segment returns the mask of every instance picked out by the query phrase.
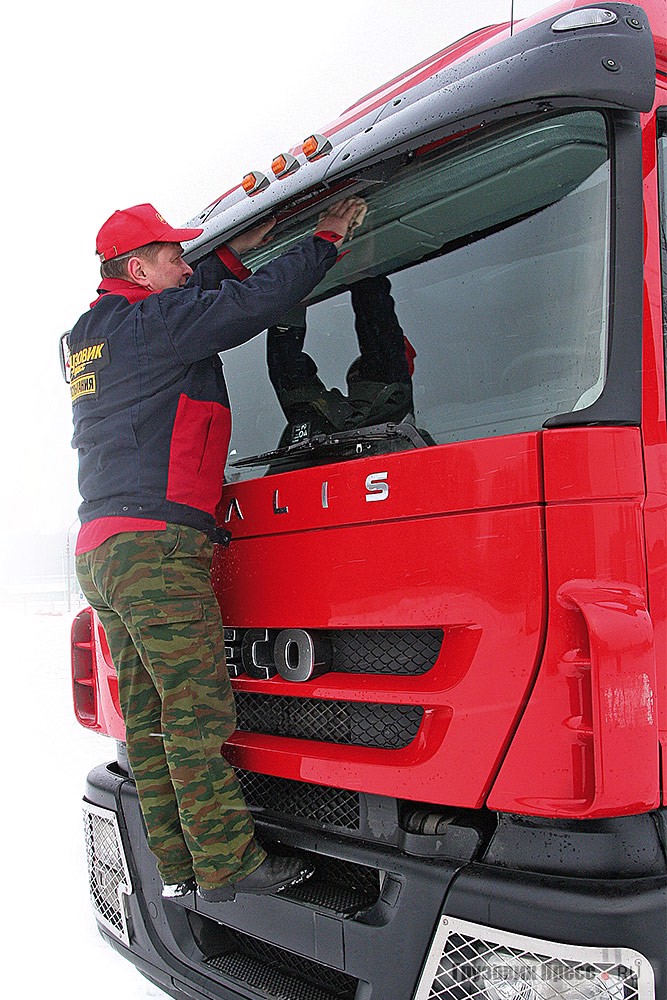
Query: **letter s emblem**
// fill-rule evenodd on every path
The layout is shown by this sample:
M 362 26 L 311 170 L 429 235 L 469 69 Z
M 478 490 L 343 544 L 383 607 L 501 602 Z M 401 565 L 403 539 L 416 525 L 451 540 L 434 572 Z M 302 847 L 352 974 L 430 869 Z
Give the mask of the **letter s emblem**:
M 388 472 L 379 472 L 368 475 L 365 482 L 367 493 L 365 498 L 367 502 L 380 501 L 386 500 L 389 495 L 389 483 L 387 482 Z

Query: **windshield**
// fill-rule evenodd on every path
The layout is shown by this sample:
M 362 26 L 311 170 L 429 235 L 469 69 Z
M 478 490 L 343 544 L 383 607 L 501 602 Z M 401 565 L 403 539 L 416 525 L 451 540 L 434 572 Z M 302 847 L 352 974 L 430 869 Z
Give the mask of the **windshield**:
M 352 178 L 350 188 L 367 200 L 369 208 L 361 230 L 344 247 L 347 251 L 304 305 L 263 335 L 223 355 L 233 411 L 233 431 L 227 473 L 229 481 L 331 460 L 330 452 L 298 448 L 286 464 L 244 463 L 243 459 L 355 428 L 400 423 L 416 426 L 419 435 L 372 434 L 366 447 L 378 452 L 537 430 L 549 417 L 589 406 L 603 390 L 606 355 L 610 175 L 605 120 L 598 112 L 580 112 L 487 132 L 483 129 L 384 163 Z M 312 230 L 322 199 L 277 225 L 275 239 L 247 261 L 253 270 Z M 359 444 L 333 460 L 366 453 Z

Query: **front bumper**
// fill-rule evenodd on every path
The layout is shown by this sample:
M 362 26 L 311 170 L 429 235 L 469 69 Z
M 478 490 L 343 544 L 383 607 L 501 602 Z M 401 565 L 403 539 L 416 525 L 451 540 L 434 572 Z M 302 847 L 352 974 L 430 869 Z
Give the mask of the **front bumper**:
M 134 784 L 113 765 L 99 767 L 89 775 L 85 807 L 91 894 L 102 936 L 169 995 L 231 1000 L 500 1000 L 517 997 L 535 1000 L 553 996 L 570 1000 L 654 1000 L 667 995 L 664 970 L 666 915 L 664 877 L 623 880 L 536 876 L 473 862 L 418 858 L 394 847 L 258 819 L 259 835 L 277 847 L 308 852 L 319 871 L 314 880 L 288 894 L 271 897 L 239 896 L 234 903 L 207 904 L 193 894 L 180 901 L 163 899 L 153 857 L 148 850 Z M 571 993 L 547 991 L 557 987 L 574 983 Z

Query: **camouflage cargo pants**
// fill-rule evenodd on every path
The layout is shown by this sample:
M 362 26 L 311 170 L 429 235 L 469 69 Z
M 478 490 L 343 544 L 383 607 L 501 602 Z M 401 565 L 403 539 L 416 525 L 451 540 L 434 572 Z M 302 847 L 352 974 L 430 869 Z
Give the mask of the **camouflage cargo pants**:
M 164 883 L 179 883 L 194 874 L 201 887 L 213 888 L 248 875 L 266 856 L 253 837 L 253 823 L 232 768 L 221 754 L 221 746 L 235 729 L 235 707 L 224 658 L 224 638 L 220 612 L 209 578 L 213 546 L 205 534 L 187 526 L 169 525 L 165 531 L 126 532 L 112 537 L 93 551 L 77 556 L 77 574 L 83 591 L 105 629 L 119 681 L 119 696 L 126 727 L 127 749 L 152 850 Z

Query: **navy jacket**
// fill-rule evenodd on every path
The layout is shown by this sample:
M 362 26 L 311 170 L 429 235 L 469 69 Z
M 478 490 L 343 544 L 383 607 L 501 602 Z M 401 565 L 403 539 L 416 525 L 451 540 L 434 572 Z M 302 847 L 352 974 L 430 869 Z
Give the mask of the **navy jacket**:
M 312 235 L 241 282 L 237 280 L 214 253 L 202 260 L 185 287 L 150 293 L 127 281 L 104 281 L 101 296 L 79 320 L 69 335 L 71 389 L 74 425 L 73 445 L 79 452 L 80 522 L 111 517 L 148 519 L 188 525 L 211 533 L 215 526 L 215 510 L 220 500 L 231 425 L 228 395 L 218 352 L 240 345 L 273 324 L 311 292 L 337 258 L 334 243 Z

